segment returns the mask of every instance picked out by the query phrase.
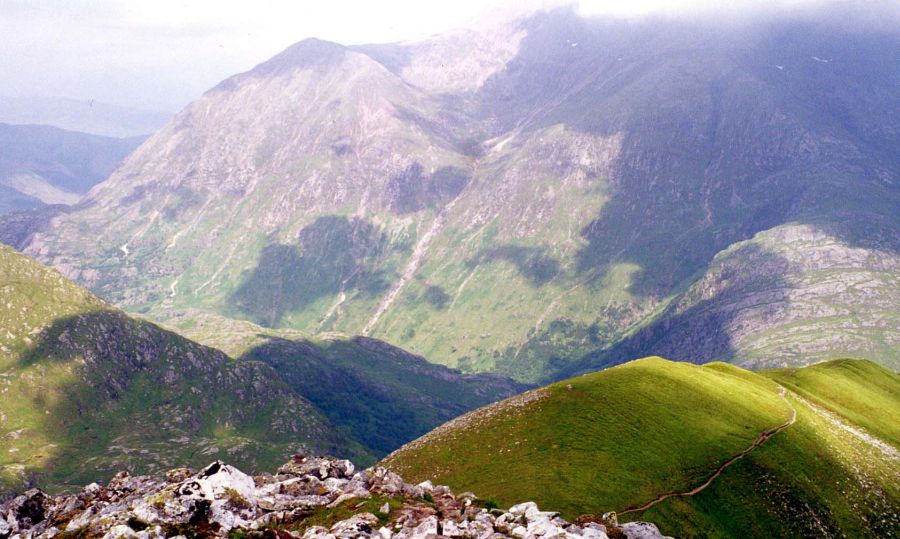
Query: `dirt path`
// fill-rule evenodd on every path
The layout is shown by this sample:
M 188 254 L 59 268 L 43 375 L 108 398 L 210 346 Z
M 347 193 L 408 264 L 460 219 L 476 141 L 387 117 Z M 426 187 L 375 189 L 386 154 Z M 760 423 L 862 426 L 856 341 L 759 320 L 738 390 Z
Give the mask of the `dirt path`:
M 768 439 L 783 430 L 794 424 L 796 420 L 797 412 L 793 405 L 786 399 L 786 391 L 784 387 L 779 386 L 779 395 L 791 409 L 791 416 L 788 421 L 772 429 L 767 430 L 763 432 L 755 439 L 751 445 L 719 466 L 712 475 L 709 476 L 705 482 L 691 490 L 683 492 L 672 492 L 664 494 L 651 501 L 639 507 L 631 508 L 618 512 L 618 515 L 644 511 L 669 498 L 679 496 L 692 496 L 697 494 L 705 489 L 726 469 L 734 463 L 765 443 Z

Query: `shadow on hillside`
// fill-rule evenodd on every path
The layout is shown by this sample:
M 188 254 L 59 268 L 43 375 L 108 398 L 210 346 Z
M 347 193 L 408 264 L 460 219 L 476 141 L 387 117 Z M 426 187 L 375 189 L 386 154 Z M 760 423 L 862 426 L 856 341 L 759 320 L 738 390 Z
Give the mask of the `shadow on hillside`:
M 315 342 L 304 340 L 292 340 L 259 334 L 265 341 L 243 354 L 240 359 L 267 363 L 297 393 L 310 401 L 329 418 L 332 423 L 347 430 L 375 455 L 381 457 L 449 420 L 472 409 L 521 392 L 526 387 L 498 376 L 486 375 L 465 375 L 453 369 L 430 363 L 424 359 L 381 341 L 360 337 L 349 340 L 334 340 Z
M 528 283 L 535 287 L 544 286 L 560 272 L 560 261 L 547 254 L 547 247 L 524 246 L 511 244 L 504 244 L 484 249 L 476 255 L 466 261 L 466 265 L 471 269 L 480 264 L 501 261 L 511 264 Z
M 388 206 L 395 212 L 401 215 L 413 213 L 426 209 L 438 210 L 457 197 L 471 180 L 470 176 L 461 168 L 453 166 L 446 166 L 439 168 L 432 174 L 426 173 L 422 165 L 418 162 L 414 162 L 403 170 L 394 174 L 388 179 L 385 189 L 385 194 Z
M 270 244 L 262 249 L 257 265 L 230 298 L 231 305 L 254 321 L 270 327 L 277 326 L 285 314 L 300 309 L 320 298 L 355 289 L 376 295 L 386 290 L 390 285 L 388 276 L 376 268 L 374 262 L 386 249 L 387 239 L 375 226 L 362 219 L 331 215 L 319 217 L 299 231 L 296 244 Z
M 486 81 L 479 94 L 483 116 L 497 119 L 502 131 L 517 128 L 532 132 L 555 125 L 605 137 L 621 134 L 622 148 L 613 165 L 610 198 L 597 216 L 580 231 L 585 244 L 576 257 L 581 277 L 600 280 L 614 264 L 632 263 L 641 267 L 628 290 L 639 296 L 664 297 L 680 289 L 708 265 L 718 251 L 759 232 L 793 220 L 828 228 L 847 244 L 900 251 L 898 206 L 900 201 L 895 135 L 882 127 L 894 114 L 897 77 L 883 71 L 885 56 L 866 35 L 849 35 L 833 53 L 863 61 L 844 62 L 827 70 L 809 59 L 817 51 L 835 49 L 833 34 L 802 21 L 781 21 L 768 28 L 778 46 L 763 46 L 751 36 L 729 35 L 690 23 L 585 21 L 566 8 L 531 17 L 516 57 Z M 790 69 L 808 73 L 808 77 L 786 77 L 772 66 L 790 60 Z
M 590 325 L 567 319 L 559 319 L 546 324 L 541 331 L 531 334 L 524 344 L 510 347 L 496 359 L 496 371 L 501 374 L 532 383 L 547 383 L 612 366 L 642 357 L 656 355 L 672 360 L 700 363 L 735 360 L 740 349 L 734 337 L 754 331 L 748 324 L 755 322 L 768 323 L 790 308 L 789 297 L 792 287 L 784 278 L 790 269 L 788 261 L 780 255 L 772 253 L 755 244 L 747 244 L 739 248 L 711 270 L 712 278 L 697 284 L 656 316 L 655 320 L 625 338 L 619 338 L 621 329 L 615 326 L 615 318 L 630 315 L 614 305 L 602 310 L 602 320 L 612 320 L 603 325 L 599 322 Z
M 688 297 L 691 304 L 684 305 L 684 296 L 671 305 L 652 322 L 631 335 L 609 347 L 604 347 L 585 355 L 575 363 L 564 368 L 558 378 L 599 370 L 645 356 L 654 355 L 677 361 L 704 363 L 715 361 L 730 362 L 735 359 L 739 348 L 734 340 L 736 335 L 754 328 L 744 327 L 747 321 L 739 319 L 750 311 L 755 320 L 768 321 L 779 315 L 779 310 L 789 305 L 790 284 L 783 279 L 789 268 L 788 261 L 782 256 L 769 252 L 754 244 L 749 244 L 741 247 L 729 256 L 728 262 L 714 269 L 715 282 L 725 283 L 721 289 L 708 288 L 709 282 L 695 286 Z

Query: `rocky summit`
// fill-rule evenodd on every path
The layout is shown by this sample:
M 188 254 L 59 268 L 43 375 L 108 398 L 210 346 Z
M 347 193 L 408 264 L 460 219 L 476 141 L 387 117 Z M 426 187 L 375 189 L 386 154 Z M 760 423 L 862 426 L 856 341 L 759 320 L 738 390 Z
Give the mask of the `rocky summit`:
M 396 539 L 420 539 L 442 537 L 475 539 L 530 538 L 602 539 L 621 537 L 632 539 L 664 539 L 655 525 L 638 521 L 619 525 L 613 514 L 601 519 L 588 514 L 571 523 L 561 519 L 556 512 L 541 511 L 534 502 L 519 503 L 504 511 L 468 492 L 456 495 L 446 486 L 433 486 L 429 480 L 416 485 L 407 483 L 397 474 L 379 466 L 358 472 L 349 460 L 296 455 L 275 473 L 252 477 L 218 460 L 196 473 L 184 468 L 169 470 L 164 479 L 119 473 L 105 487 L 93 482 L 76 494 L 48 496 L 36 488 L 0 506 L 0 539 L 49 537 L 68 538 L 258 537 L 320 539 L 355 538 Z

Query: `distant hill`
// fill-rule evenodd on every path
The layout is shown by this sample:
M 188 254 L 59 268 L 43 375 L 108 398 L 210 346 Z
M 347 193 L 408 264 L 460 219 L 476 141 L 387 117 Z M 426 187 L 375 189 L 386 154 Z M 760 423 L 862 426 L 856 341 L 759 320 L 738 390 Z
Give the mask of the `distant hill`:
M 33 124 L 44 125 L 101 136 L 124 138 L 149 135 L 161 128 L 174 115 L 168 112 L 144 110 L 118 106 L 91 100 L 83 100 L 61 97 L 35 96 L 26 97 L 0 96 L 0 122 L 14 124 Z
M 0 214 L 15 210 L 30 209 L 47 205 L 72 205 L 78 202 L 94 185 L 107 178 L 126 156 L 144 141 L 145 137 L 117 138 L 92 135 L 41 125 L 14 125 L 0 124 L 0 147 L 4 148 L 0 156 Z
M 895 305 L 900 301 L 900 153 L 900 70 L 898 66 L 900 15 L 895 3 L 877 1 L 863 11 L 846 2 L 783 11 L 734 25 L 660 18 L 632 21 L 582 17 L 569 8 L 543 11 L 480 29 L 444 34 L 419 42 L 351 47 L 309 38 L 248 71 L 229 78 L 197 99 L 125 160 L 79 207 L 30 230 L 22 249 L 123 308 L 165 321 L 194 308 L 268 327 L 372 336 L 465 372 L 498 372 L 527 383 L 543 383 L 655 353 L 698 362 L 720 360 L 748 367 L 798 366 L 840 357 L 862 357 L 895 368 L 900 364 L 900 332 Z
M 475 490 L 502 503 L 527 498 L 562 510 L 565 517 L 618 510 L 620 520 L 649 520 L 657 523 L 664 534 L 679 537 L 894 537 L 900 532 L 900 376 L 868 361 L 837 360 L 810 367 L 753 373 L 721 362 L 700 366 L 649 357 L 596 373 L 566 380 L 466 414 L 390 455 L 382 463 L 413 481 L 430 479 L 458 490 Z M 669 497 L 645 510 L 626 511 L 642 507 L 668 493 L 685 493 L 705 486 L 696 495 Z

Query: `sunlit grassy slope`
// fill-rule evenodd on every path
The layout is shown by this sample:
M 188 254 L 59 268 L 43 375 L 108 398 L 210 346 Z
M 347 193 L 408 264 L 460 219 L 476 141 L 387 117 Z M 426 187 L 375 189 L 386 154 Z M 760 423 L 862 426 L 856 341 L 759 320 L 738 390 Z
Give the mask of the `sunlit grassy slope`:
M 885 537 L 900 531 L 900 459 L 897 451 L 896 418 L 900 408 L 900 377 L 867 361 L 842 360 L 790 371 L 755 373 L 721 363 L 699 366 L 646 357 L 602 372 L 571 379 L 479 410 L 455 420 L 389 456 L 384 463 L 412 480 L 432 479 L 509 504 L 528 499 L 562 511 L 566 517 L 638 507 L 666 493 L 687 491 L 702 484 L 720 465 L 749 446 L 760 433 L 787 422 L 796 408 L 798 420 L 722 473 L 709 488 L 694 496 L 669 498 L 646 511 L 624 515 L 622 520 L 645 519 L 657 523 L 663 532 L 680 537 L 831 536 L 839 535 Z M 779 383 L 787 389 L 785 400 L 779 396 Z

